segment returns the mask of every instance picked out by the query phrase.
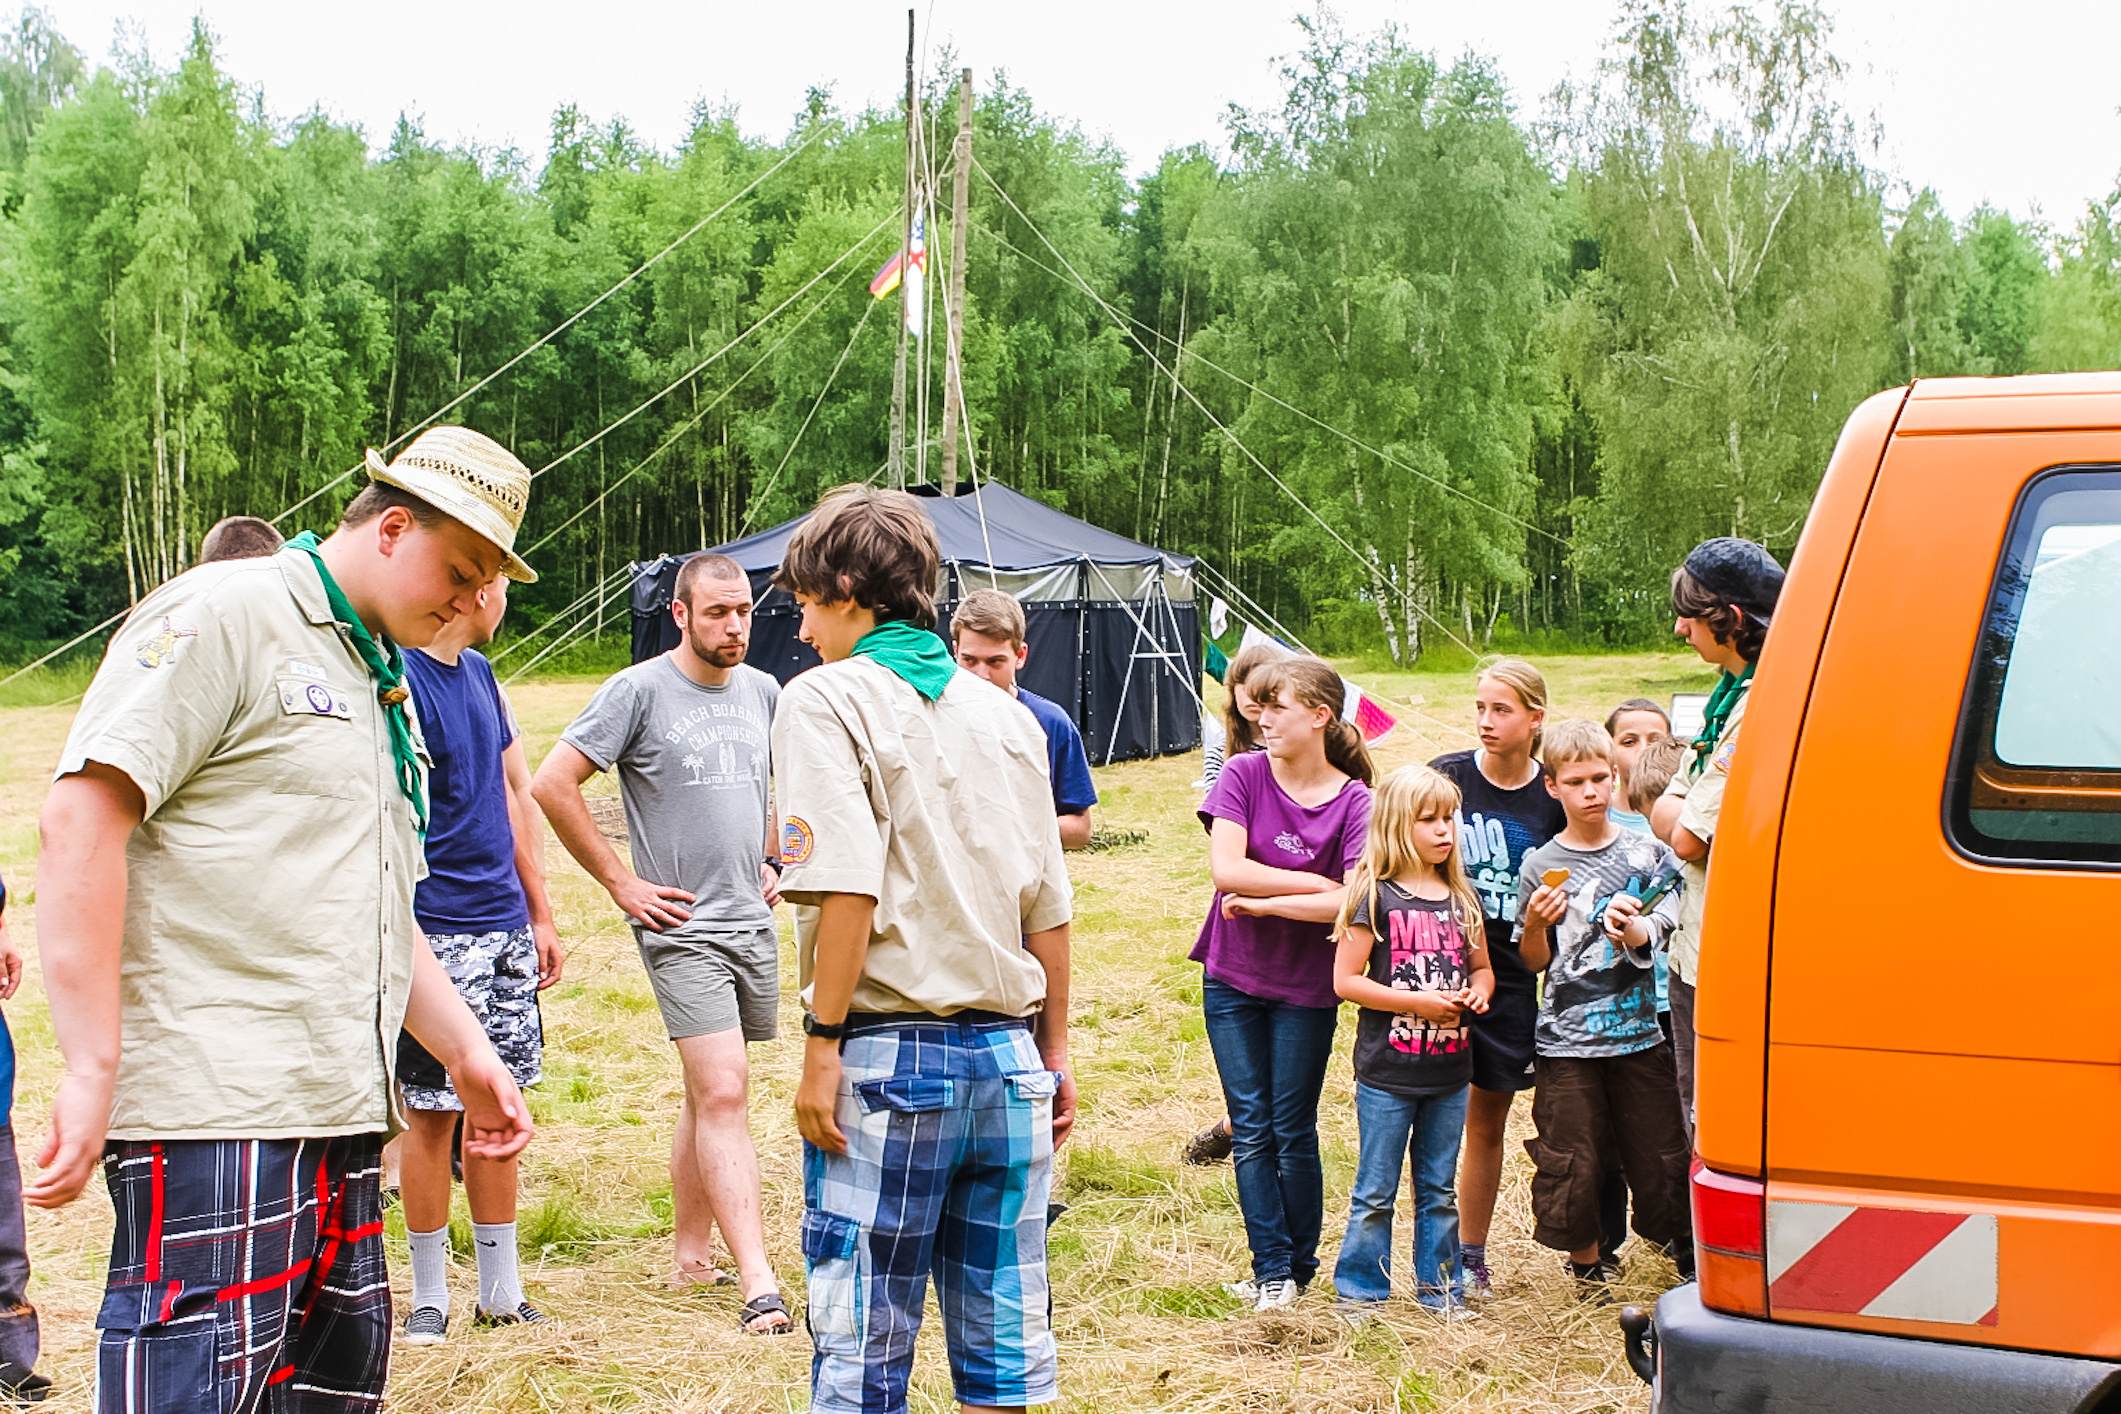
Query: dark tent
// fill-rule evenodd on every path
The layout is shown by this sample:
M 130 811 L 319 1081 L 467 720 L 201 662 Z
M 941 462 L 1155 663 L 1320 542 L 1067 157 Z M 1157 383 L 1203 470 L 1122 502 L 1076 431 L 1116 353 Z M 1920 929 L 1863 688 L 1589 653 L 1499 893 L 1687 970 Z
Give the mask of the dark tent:
M 1064 707 L 1082 732 L 1092 760 L 1098 763 L 1189 751 L 1200 744 L 1200 648 L 1193 559 L 1145 546 L 1088 524 L 990 481 L 948 500 L 928 488 L 915 488 L 937 531 L 944 563 L 939 630 L 947 641 L 950 611 L 964 594 L 992 585 L 1013 594 L 1026 610 L 1030 658 L 1019 680 L 1023 687 Z M 785 682 L 819 659 L 798 637 L 799 609 L 789 594 L 769 586 L 799 519 L 714 549 L 735 559 L 748 572 L 756 600 L 749 662 Z M 636 662 L 677 645 L 678 633 L 668 607 L 683 554 L 634 565 L 631 592 L 633 657 Z

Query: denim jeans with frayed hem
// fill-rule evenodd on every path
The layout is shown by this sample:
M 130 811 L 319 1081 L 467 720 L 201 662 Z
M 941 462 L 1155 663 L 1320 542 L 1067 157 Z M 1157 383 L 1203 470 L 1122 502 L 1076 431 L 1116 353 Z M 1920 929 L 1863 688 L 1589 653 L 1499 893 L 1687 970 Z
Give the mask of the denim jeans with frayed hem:
M 1262 998 L 1208 978 L 1202 987 L 1205 1022 L 1231 1122 L 1236 1183 L 1257 1283 L 1288 1279 L 1307 1285 L 1319 1269 L 1317 1249 L 1323 1214 L 1323 1179 L 1317 1130 L 1318 1108 L 1338 1017 L 1338 1007 L 1308 1007 Z
M 1358 1082 L 1355 1089 L 1360 1149 L 1347 1227 L 1334 1274 L 1335 1293 L 1344 1301 L 1382 1301 L 1391 1295 L 1390 1266 L 1394 1209 L 1404 1166 L 1411 1159 L 1414 1199 L 1411 1265 L 1417 1299 L 1424 1305 L 1440 1308 L 1463 1300 L 1458 1255 L 1458 1214 L 1455 1189 L 1456 1172 L 1468 1101 L 1468 1089 L 1427 1097 L 1399 1096 Z

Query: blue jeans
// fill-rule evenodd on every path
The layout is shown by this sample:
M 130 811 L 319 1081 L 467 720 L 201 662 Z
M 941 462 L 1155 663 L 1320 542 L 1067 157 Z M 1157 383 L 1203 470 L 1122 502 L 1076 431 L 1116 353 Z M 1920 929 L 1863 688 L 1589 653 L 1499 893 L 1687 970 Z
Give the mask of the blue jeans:
M 1338 1016 L 1338 1007 L 1307 1007 L 1260 998 L 1212 979 L 1204 980 L 1203 1003 L 1207 1034 L 1219 1073 L 1232 1128 L 1235 1178 L 1257 1282 L 1291 1279 L 1306 1285 L 1318 1271 L 1317 1249 L 1323 1214 L 1323 1178 L 1317 1130 L 1318 1107 Z
M 1410 1260 L 1417 1298 L 1423 1305 L 1440 1308 L 1462 1300 L 1458 1250 L 1458 1215 L 1455 1190 L 1456 1172 L 1469 1094 L 1464 1086 L 1449 1095 L 1414 1098 L 1395 1095 L 1357 1082 L 1356 1103 L 1359 1128 L 1359 1157 L 1346 1232 L 1334 1274 L 1336 1294 L 1347 1301 L 1381 1301 L 1391 1296 L 1390 1257 L 1394 1211 L 1404 1160 L 1412 1159 L 1414 1199 L 1414 1235 Z

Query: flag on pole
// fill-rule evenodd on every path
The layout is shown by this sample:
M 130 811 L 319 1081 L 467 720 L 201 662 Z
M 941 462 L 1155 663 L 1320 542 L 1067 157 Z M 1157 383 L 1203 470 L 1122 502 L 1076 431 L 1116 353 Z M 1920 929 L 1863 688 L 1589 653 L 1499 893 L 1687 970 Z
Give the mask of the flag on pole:
M 900 288 L 902 281 L 907 286 L 905 295 L 908 329 L 916 339 L 922 336 L 924 319 L 924 279 L 926 263 L 925 236 L 925 213 L 916 211 L 907 249 L 893 255 L 876 274 L 869 286 L 872 297 L 882 300 Z

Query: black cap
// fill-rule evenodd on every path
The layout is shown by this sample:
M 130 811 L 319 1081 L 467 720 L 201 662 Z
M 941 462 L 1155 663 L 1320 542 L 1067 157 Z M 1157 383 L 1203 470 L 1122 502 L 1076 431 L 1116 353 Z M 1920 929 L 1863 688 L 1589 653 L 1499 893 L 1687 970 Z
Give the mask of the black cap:
M 1766 549 L 1754 542 L 1736 537 L 1718 537 L 1700 543 L 1686 558 L 1683 568 L 1696 584 L 1717 599 L 1743 610 L 1747 616 L 1765 625 L 1770 621 L 1785 579 L 1785 570 Z

